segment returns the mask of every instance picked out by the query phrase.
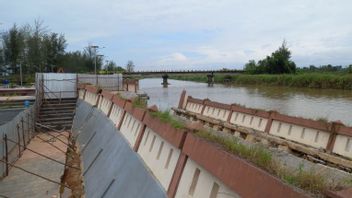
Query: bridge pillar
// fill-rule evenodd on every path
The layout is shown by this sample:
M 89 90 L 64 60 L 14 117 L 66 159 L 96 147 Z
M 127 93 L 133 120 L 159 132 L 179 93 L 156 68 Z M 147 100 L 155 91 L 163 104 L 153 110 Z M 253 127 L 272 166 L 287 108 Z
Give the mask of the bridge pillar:
M 209 88 L 210 87 L 214 85 L 214 74 L 212 71 L 211 73 L 207 75 L 208 81 L 207 80 L 208 83 Z
M 162 81 L 163 88 L 167 88 L 169 84 L 168 82 L 168 78 L 169 76 L 165 73 L 162 77 L 163 79 L 163 83 Z

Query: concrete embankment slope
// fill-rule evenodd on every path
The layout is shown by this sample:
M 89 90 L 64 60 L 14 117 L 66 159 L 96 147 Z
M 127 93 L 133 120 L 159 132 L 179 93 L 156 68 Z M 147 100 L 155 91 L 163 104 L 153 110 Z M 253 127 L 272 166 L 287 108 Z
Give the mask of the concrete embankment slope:
M 226 152 L 223 147 L 196 136 L 186 128 L 178 128 L 163 120 L 155 114 L 155 110 L 142 108 L 133 105 L 133 101 L 126 100 L 109 92 L 90 86 L 79 87 L 79 97 L 82 101 L 78 107 L 73 130 L 78 139 L 83 157 L 84 177 L 86 188 L 85 192 L 90 197 L 94 196 L 103 197 L 157 197 L 159 191 L 167 192 L 167 197 L 200 197 L 220 198 L 247 197 L 280 197 L 284 194 L 286 198 L 307 197 L 301 192 L 282 182 L 268 173 L 238 157 Z M 146 174 L 145 178 L 140 176 L 139 174 Z M 116 181 L 125 183 L 115 184 Z M 144 192 L 148 187 L 150 191 Z M 162 191 L 157 186 L 161 187 Z
M 78 101 L 78 104 L 73 124 L 73 133 L 77 138 L 80 149 L 83 167 L 83 173 L 85 189 L 85 194 L 87 198 L 94 197 L 122 197 L 126 198 L 151 197 L 166 197 L 166 192 L 158 182 L 154 178 L 145 166 L 141 159 L 132 149 L 126 140 L 117 129 L 112 121 L 105 116 L 102 111 L 83 101 Z

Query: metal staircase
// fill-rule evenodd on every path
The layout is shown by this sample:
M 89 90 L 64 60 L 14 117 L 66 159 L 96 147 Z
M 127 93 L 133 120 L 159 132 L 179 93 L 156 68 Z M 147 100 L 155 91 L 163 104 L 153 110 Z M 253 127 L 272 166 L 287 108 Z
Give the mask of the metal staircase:
M 62 130 L 70 130 L 72 125 L 73 118 L 75 111 L 77 98 L 66 98 L 64 99 L 50 99 L 43 101 L 43 102 L 40 109 L 39 114 L 37 121 L 37 128 L 43 131 L 48 130 L 49 128 L 53 129 Z
M 55 130 L 58 131 L 66 131 L 71 129 L 76 107 L 77 97 L 77 93 L 76 84 L 77 82 L 76 75 L 69 74 L 41 73 L 37 73 L 36 76 L 36 130 L 42 132 Z

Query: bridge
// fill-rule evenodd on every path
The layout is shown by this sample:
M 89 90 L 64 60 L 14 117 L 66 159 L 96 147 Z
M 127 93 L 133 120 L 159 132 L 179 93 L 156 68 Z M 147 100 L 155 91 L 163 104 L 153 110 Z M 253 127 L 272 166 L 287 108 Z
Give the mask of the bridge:
M 165 89 L 166 88 L 167 88 L 169 84 L 168 81 L 169 75 L 175 75 L 196 74 L 203 74 L 207 76 L 207 80 L 208 86 L 213 86 L 214 82 L 214 78 L 215 74 L 226 74 L 233 75 L 240 74 L 244 72 L 243 70 L 238 70 L 234 69 L 234 70 L 223 69 L 221 70 L 164 70 L 148 71 L 144 71 L 124 72 L 123 74 L 125 78 L 132 78 L 161 77 L 163 78 L 163 82 L 161 83 Z

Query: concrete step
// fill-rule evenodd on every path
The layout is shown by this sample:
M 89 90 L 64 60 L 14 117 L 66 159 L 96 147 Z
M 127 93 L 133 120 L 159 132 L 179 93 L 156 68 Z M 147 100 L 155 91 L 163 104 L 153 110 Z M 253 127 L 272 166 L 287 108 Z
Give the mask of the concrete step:
M 69 124 L 67 125 L 58 125 L 50 126 L 50 128 L 53 128 L 59 130 L 65 129 L 67 130 L 71 129 L 72 125 L 73 124 Z M 49 131 L 50 131 L 52 130 L 45 127 L 42 127 L 38 125 L 36 127 L 37 132 L 38 131 L 44 132 Z
M 67 120 L 72 122 L 73 116 L 69 116 L 63 117 L 59 116 L 61 117 L 52 117 L 40 118 L 39 121 L 41 122 L 56 121 L 65 121 Z
M 76 103 L 66 103 L 56 104 L 52 103 L 54 104 L 43 104 L 42 107 L 76 107 Z
M 72 119 L 75 114 L 74 112 L 49 112 L 49 114 L 45 113 L 43 113 L 41 112 L 38 117 L 39 119 L 44 118 L 52 118 L 67 117 L 72 117 Z
M 53 110 L 74 110 L 75 108 L 75 106 L 64 106 L 60 107 L 41 107 L 40 111 L 41 110 L 46 111 L 46 110 L 50 110 L 48 111 Z
M 43 125 L 52 127 L 63 126 L 72 126 L 72 121 L 50 121 L 46 122 L 38 122 Z
M 47 112 L 41 112 L 39 116 L 39 119 L 43 118 L 47 118 L 62 117 L 73 117 L 74 115 L 74 111 L 63 111 L 59 112 L 55 111 L 51 112 L 49 111 L 45 111 Z
M 69 113 L 74 113 L 75 111 L 75 109 L 40 109 L 40 114 L 54 114 Z
M 44 99 L 43 104 L 52 104 L 67 103 L 76 103 L 77 99 L 67 99 L 63 100 L 59 101 L 61 100 L 45 100 Z

